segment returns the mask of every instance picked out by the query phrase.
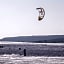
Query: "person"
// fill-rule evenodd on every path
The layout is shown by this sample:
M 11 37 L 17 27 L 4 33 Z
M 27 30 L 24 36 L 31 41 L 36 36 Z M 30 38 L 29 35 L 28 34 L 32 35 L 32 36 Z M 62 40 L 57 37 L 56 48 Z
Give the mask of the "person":
M 24 56 L 26 56 L 26 49 L 24 49 Z

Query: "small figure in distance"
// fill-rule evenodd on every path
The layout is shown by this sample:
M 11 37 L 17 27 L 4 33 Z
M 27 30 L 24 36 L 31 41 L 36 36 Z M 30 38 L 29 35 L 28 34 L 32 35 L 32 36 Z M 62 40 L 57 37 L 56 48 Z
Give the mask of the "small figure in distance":
M 26 49 L 24 49 L 24 56 L 26 56 Z

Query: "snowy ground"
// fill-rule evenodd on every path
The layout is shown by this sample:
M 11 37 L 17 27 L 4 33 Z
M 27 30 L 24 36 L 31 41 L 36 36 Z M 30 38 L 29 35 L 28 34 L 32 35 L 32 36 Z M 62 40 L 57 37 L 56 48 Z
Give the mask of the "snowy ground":
M 38 57 L 32 56 L 25 57 L 23 56 L 17 55 L 11 54 L 13 55 L 0 55 L 0 64 L 64 64 L 64 57 L 49 57 L 37 56 Z

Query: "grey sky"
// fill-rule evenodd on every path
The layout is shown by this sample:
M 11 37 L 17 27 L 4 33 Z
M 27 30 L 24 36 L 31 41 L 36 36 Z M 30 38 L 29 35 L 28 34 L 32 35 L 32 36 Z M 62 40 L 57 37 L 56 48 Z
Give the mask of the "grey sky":
M 34 35 L 48 35 L 53 34 L 51 35 L 56 34 L 60 34 L 64 35 L 64 0 L 0 0 L 0 38 L 3 37 L 17 36 Z M 43 7 L 45 10 L 45 16 L 43 20 L 39 22 L 37 18 L 38 18 L 38 11 L 35 9 L 38 7 Z

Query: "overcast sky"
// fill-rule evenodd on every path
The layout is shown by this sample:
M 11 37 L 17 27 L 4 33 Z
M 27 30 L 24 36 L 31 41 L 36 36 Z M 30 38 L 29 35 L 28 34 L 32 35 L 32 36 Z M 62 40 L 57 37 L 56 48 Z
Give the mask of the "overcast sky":
M 4 37 L 17 36 L 33 35 L 52 35 L 50 34 L 54 35 L 58 34 L 62 35 L 60 34 L 64 35 L 64 0 L 0 0 L 0 38 Z M 38 11 L 35 9 L 38 7 L 43 7 L 45 11 L 45 16 L 43 20 L 42 21 L 38 21 Z

